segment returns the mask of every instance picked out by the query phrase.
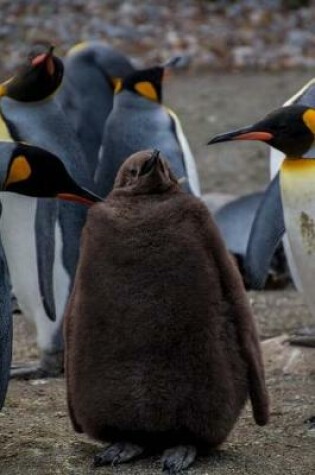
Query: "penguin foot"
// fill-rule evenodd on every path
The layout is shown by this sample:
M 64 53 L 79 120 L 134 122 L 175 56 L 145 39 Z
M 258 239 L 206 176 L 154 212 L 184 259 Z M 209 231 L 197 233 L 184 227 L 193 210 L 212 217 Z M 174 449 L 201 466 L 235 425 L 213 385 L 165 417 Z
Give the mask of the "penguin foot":
M 11 366 L 10 377 L 11 379 L 32 380 L 40 379 L 44 379 L 49 378 L 61 376 L 61 372 L 55 373 L 48 372 L 47 370 L 38 365 L 25 366 L 21 365 L 21 366 Z
M 307 327 L 295 332 L 297 333 L 288 339 L 288 340 L 291 345 L 305 346 L 315 348 L 315 327 Z
M 63 351 L 50 352 L 43 351 L 41 355 L 40 363 L 37 365 L 17 365 L 11 367 L 10 375 L 11 379 L 15 379 L 32 380 L 50 378 L 60 377 L 64 372 L 63 357 Z
M 122 463 L 127 462 L 139 456 L 143 452 L 143 448 L 135 444 L 130 443 L 126 442 L 121 442 L 109 445 L 106 449 L 99 454 L 95 455 L 93 463 L 94 467 L 99 467 L 110 464 L 114 465 Z
M 185 445 L 175 447 L 165 450 L 162 457 L 163 471 L 168 473 L 170 475 L 174 475 L 189 467 L 194 461 L 196 456 L 197 451 L 195 447 L 190 445 L 184 446 Z

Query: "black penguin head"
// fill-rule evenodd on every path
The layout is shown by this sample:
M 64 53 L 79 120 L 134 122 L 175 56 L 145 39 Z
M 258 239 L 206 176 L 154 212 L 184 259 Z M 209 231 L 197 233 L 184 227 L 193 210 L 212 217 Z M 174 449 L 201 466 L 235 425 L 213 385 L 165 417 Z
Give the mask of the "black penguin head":
M 159 66 L 147 69 L 135 71 L 125 77 L 122 81 L 117 83 L 116 87 L 115 92 L 118 93 L 124 90 L 131 91 L 147 99 L 160 103 L 162 102 L 162 84 L 164 72 L 164 67 Z
M 295 104 L 278 109 L 268 114 L 265 118 L 251 126 L 215 136 L 207 144 L 211 144 L 234 140 L 258 140 L 263 141 L 282 152 L 289 157 L 302 157 L 312 146 L 314 141 L 315 131 L 315 109 L 310 108 L 302 105 Z
M 7 191 L 34 197 L 50 198 L 54 197 L 86 204 L 90 205 L 103 199 L 80 186 L 74 181 L 67 171 L 63 163 L 58 157 L 43 149 L 22 143 L 0 142 L 0 154 L 7 155 L 8 151 L 10 155 L 6 169 L 6 175 L 1 181 L 1 191 Z
M 66 69 L 69 64 L 75 64 L 80 68 L 83 66 L 89 65 L 91 68 L 95 68 L 99 70 L 114 89 L 122 82 L 123 78 L 134 71 L 134 68 L 128 58 L 123 54 L 103 41 L 96 40 L 92 41 L 86 41 L 75 45 L 67 52 L 66 63 Z
M 123 164 L 118 172 L 114 186 L 115 189 L 120 188 L 124 188 L 129 192 L 136 194 L 162 193 L 171 189 L 180 189 L 178 182 L 171 170 L 166 159 L 161 154 L 158 150 L 144 150 L 136 153 L 130 156 Z
M 0 96 L 6 96 L 21 102 L 30 102 L 44 100 L 55 92 L 61 83 L 63 75 L 63 64 L 61 60 L 53 55 L 53 45 L 37 45 L 28 56 L 28 60 L 12 78 L 0 85 Z

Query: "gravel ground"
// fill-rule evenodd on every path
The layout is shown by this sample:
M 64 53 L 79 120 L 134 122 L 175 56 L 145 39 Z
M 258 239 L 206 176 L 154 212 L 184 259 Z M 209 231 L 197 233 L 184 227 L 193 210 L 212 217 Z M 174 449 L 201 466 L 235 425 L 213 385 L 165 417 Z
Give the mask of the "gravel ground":
M 241 193 L 262 187 L 266 183 L 268 166 L 266 148 L 249 143 L 208 148 L 204 145 L 210 136 L 218 132 L 253 121 L 272 108 L 279 105 L 309 78 L 309 73 L 288 72 L 288 73 L 197 74 L 187 73 L 174 76 L 166 85 L 166 100 L 179 113 L 196 157 L 204 191 L 220 191 Z M 200 459 L 188 473 L 194 475 L 226 475 L 230 474 L 271 475 L 312 475 L 315 464 L 314 438 L 303 422 L 315 412 L 315 389 L 314 350 L 306 349 L 302 351 L 284 345 L 277 339 L 264 343 L 268 387 L 271 395 L 272 409 L 270 424 L 262 429 L 254 425 L 249 406 L 244 412 L 233 432 L 222 448 L 211 456 Z M 86 438 L 75 435 L 70 426 L 65 403 L 65 391 L 63 378 L 49 381 L 25 382 L 11 382 L 5 409 L 0 415 L 0 475 L 79 475 L 120 473 L 134 475 L 153 475 L 161 473 L 158 458 L 145 459 L 122 467 L 92 470 L 91 459 L 100 446 Z M 294 291 L 249 293 L 263 339 L 276 337 L 297 327 L 311 322 L 311 318 L 300 296 Z M 15 362 L 35 359 L 37 354 L 33 336 L 22 317 L 16 317 L 15 326 L 14 357 Z
M 193 67 L 208 67 L 212 69 L 258 69 L 278 70 L 296 68 L 313 68 L 315 64 L 315 7 L 311 1 L 298 2 L 309 6 L 295 10 L 287 8 L 296 2 L 292 0 L 219 0 L 215 1 L 197 0 L 161 0 L 157 1 L 139 0 L 120 1 L 116 0 L 56 0 L 52 2 L 45 2 L 38 0 L 0 0 L 1 18 L 0 29 L 2 68 L 5 73 L 10 71 L 18 62 L 21 54 L 25 54 L 30 42 L 45 38 L 54 41 L 58 47 L 59 52 L 63 53 L 76 42 L 92 39 L 102 39 L 130 54 L 141 65 L 154 63 L 166 60 L 172 54 L 183 54 L 183 65 L 189 64 Z

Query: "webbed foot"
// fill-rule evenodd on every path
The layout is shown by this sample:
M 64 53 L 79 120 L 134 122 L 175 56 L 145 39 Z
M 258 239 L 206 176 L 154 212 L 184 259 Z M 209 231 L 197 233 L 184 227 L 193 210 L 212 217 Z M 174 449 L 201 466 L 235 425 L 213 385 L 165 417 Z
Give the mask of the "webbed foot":
M 105 465 L 110 464 L 114 465 L 127 462 L 139 456 L 143 452 L 143 448 L 135 444 L 130 443 L 126 442 L 118 442 L 110 445 L 101 452 L 94 457 L 94 467 L 99 467 Z
M 39 364 L 31 365 L 16 365 L 11 367 L 10 375 L 11 379 L 17 379 L 30 380 L 60 377 L 64 373 L 63 356 L 63 351 L 59 351 L 51 353 L 46 352 L 42 352 L 41 358 Z
M 165 450 L 162 457 L 163 471 L 171 475 L 174 475 L 181 472 L 182 470 L 186 469 L 194 462 L 197 452 L 196 447 L 189 445 L 181 445 Z
M 292 337 L 290 337 L 288 341 L 289 341 L 291 345 L 305 346 L 315 348 L 315 327 L 307 327 L 297 331 Z

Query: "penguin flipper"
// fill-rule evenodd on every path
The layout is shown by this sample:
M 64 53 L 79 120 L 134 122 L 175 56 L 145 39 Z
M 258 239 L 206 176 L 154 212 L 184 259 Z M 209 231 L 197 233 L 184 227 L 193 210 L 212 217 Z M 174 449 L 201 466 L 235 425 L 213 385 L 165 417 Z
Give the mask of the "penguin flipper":
M 270 183 L 264 194 L 263 198 L 259 206 L 252 226 L 245 258 L 245 273 L 246 279 L 251 289 L 263 289 L 267 278 L 272 258 L 285 232 L 285 227 L 282 204 L 279 179 L 279 172 Z
M 261 201 L 263 194 L 262 192 L 257 192 L 239 197 L 229 202 L 218 209 L 214 214 L 214 218 L 229 251 L 238 256 L 243 260 L 245 258 L 251 229 L 256 213 Z
M 64 370 L 65 368 L 67 391 L 67 403 L 70 419 L 74 430 L 78 433 L 83 433 L 83 430 L 76 417 L 75 414 L 74 408 L 72 404 L 72 398 L 71 385 L 69 381 L 71 377 L 69 370 L 69 356 L 71 351 L 70 348 L 73 336 L 71 331 L 73 323 L 73 308 L 75 299 L 76 289 L 76 285 L 75 280 L 73 286 L 67 305 L 65 309 L 64 318 L 64 331 L 65 351 Z
M 0 244 L 0 410 L 3 407 L 7 391 L 8 384 L 10 376 L 10 369 L 12 353 L 13 323 L 11 309 L 11 298 L 9 276 L 1 243 Z
M 47 199 L 38 199 L 36 213 L 35 223 L 36 249 L 38 272 L 39 286 L 43 304 L 46 314 L 50 320 L 55 321 L 56 319 L 56 309 L 55 305 L 53 281 L 55 245 L 55 225 L 57 218 L 57 205 L 53 200 Z
M 229 304 L 227 308 L 227 318 L 231 320 L 234 324 L 235 329 L 241 354 L 247 367 L 247 372 L 248 388 L 253 410 L 254 419 L 258 425 L 263 425 L 267 424 L 269 417 L 269 401 L 268 394 L 265 382 L 264 369 L 258 334 L 250 305 L 248 301 L 241 276 L 235 264 L 225 246 L 223 239 L 220 234 L 205 205 L 202 205 L 203 210 L 200 222 L 198 227 L 201 233 L 205 231 L 204 237 L 205 241 L 205 245 L 208 251 L 210 262 L 215 261 L 219 276 L 225 301 Z

